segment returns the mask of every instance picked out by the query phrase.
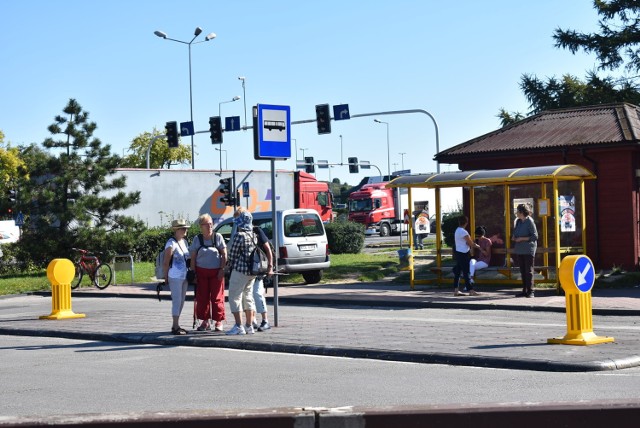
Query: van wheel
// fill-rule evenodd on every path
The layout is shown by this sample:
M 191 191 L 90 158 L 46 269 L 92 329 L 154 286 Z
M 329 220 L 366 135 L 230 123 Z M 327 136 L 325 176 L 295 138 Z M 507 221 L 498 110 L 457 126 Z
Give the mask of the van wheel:
M 385 223 L 380 226 L 380 229 L 379 234 L 381 237 L 385 237 L 390 235 L 390 229 L 389 225 Z
M 319 283 L 322 277 L 322 271 L 306 271 L 308 272 L 303 272 L 302 275 L 304 279 L 306 284 L 314 284 Z

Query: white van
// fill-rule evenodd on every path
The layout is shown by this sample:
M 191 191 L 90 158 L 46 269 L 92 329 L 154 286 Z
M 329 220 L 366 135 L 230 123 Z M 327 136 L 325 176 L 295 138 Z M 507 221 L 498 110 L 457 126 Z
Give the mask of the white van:
M 327 236 L 321 219 L 317 211 L 310 209 L 290 209 L 277 212 L 278 230 L 278 271 L 285 273 L 300 273 L 307 284 L 318 283 L 322 277 L 322 271 L 330 266 L 330 261 Z M 258 212 L 253 215 L 253 225 L 262 228 L 269 239 L 273 238 L 273 229 L 271 212 Z M 220 233 L 228 244 L 235 230 L 232 217 L 224 221 L 217 226 L 215 232 Z

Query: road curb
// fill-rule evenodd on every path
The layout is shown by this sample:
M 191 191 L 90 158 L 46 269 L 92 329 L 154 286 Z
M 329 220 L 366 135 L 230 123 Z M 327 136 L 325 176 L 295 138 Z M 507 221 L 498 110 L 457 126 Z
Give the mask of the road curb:
M 569 363 L 563 362 L 520 359 L 509 357 L 495 357 L 451 354 L 439 352 L 416 352 L 333 346 L 277 343 L 268 341 L 268 333 L 262 334 L 264 340 L 257 334 L 249 339 L 245 336 L 230 337 L 221 333 L 205 334 L 189 334 L 185 336 L 173 336 L 169 333 L 142 333 L 138 334 L 126 333 L 106 333 L 52 330 L 44 329 L 40 330 L 0 328 L 0 335 L 43 337 L 55 337 L 68 339 L 170 346 L 185 346 L 232 349 L 248 351 L 273 352 L 347 358 L 380 360 L 424 364 L 437 364 L 504 369 L 555 372 L 578 372 L 609 371 L 640 366 L 640 356 L 634 356 L 621 359 L 611 359 Z

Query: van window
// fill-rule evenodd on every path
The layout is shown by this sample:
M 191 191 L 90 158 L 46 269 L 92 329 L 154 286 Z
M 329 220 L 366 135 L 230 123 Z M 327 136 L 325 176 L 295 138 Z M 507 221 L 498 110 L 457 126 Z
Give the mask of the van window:
M 272 220 L 273 219 L 270 218 L 266 219 L 254 219 L 253 224 L 255 226 L 257 226 L 261 228 L 267 237 L 271 240 L 273 239 L 273 229 Z
M 221 234 L 226 242 L 229 242 L 230 238 L 231 238 L 233 226 L 233 222 L 228 222 L 230 223 L 222 224 L 216 231 L 216 232 Z
M 321 219 L 317 214 L 311 213 L 306 214 L 295 214 L 286 216 L 284 220 L 284 235 L 287 237 L 312 236 L 324 235 L 324 231 Z

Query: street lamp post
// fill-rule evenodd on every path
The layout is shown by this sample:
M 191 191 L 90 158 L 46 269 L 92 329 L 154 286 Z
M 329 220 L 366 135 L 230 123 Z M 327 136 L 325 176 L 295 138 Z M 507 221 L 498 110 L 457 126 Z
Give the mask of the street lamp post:
M 391 175 L 390 172 L 390 154 L 389 133 L 389 123 L 387 122 L 381 121 L 377 119 L 374 119 L 374 122 L 384 124 L 386 125 L 386 130 L 387 136 L 386 134 L 387 142 L 387 155 L 388 173 L 388 177 L 389 179 Z
M 242 76 L 239 76 L 238 79 L 241 80 L 242 84 L 243 93 L 244 107 L 244 123 L 245 131 L 247 128 L 247 113 L 246 100 L 246 96 L 245 83 L 246 77 Z
M 401 155 L 401 169 L 404 170 L 404 156 L 406 153 L 407 152 L 402 152 L 398 154 Z
M 340 166 L 344 165 L 343 164 L 343 136 L 341 135 L 339 135 L 340 139 L 341 152 L 340 159 Z
M 294 142 L 294 146 L 295 164 L 294 169 L 298 168 L 297 167 L 298 158 L 297 149 L 297 139 L 293 138 L 290 139 Z
M 188 45 L 189 73 L 189 86 L 190 108 L 190 119 L 193 124 L 193 114 L 192 91 L 192 78 L 191 55 L 191 46 L 196 38 L 202 33 L 202 29 L 197 26 L 194 32 L 194 37 L 188 42 L 183 41 L 167 37 L 166 33 L 156 30 L 154 33 L 155 35 L 164 39 L 173 41 L 184 44 Z M 189 137 L 191 137 L 191 147 L 192 169 L 195 169 L 194 142 L 193 134 Z M 208 41 L 214 39 L 216 36 L 216 34 L 212 32 L 207 35 L 203 41 L 196 42 L 196 44 Z
M 220 152 L 220 171 L 222 171 L 222 152 L 224 152 L 225 158 L 225 170 L 228 170 L 228 163 L 227 150 L 221 149 L 216 147 L 215 150 Z
M 310 149 L 306 148 L 301 148 L 298 150 L 302 151 L 302 160 L 305 160 L 305 151 Z
M 219 117 L 221 117 L 222 119 L 221 112 L 221 105 L 225 103 L 235 102 L 236 101 L 240 99 L 240 97 L 239 96 L 235 96 L 230 100 L 219 102 Z

